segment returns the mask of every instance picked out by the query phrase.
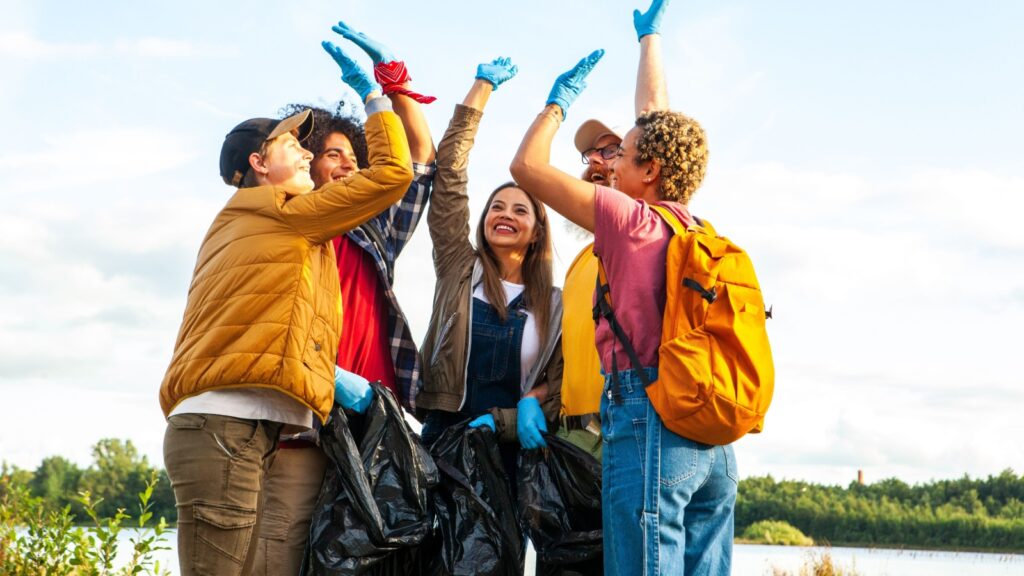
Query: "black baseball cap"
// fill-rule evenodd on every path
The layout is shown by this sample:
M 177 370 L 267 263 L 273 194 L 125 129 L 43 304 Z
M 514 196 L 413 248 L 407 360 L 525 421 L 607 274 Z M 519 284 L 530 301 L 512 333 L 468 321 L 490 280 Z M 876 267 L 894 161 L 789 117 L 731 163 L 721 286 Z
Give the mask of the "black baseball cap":
M 249 155 L 259 151 L 263 143 L 298 128 L 297 139 L 301 142 L 311 134 L 313 126 L 313 118 L 311 110 L 307 109 L 283 119 L 256 118 L 247 120 L 238 125 L 227 134 L 223 143 L 220 158 L 220 173 L 225 183 L 232 186 L 239 187 L 249 167 Z

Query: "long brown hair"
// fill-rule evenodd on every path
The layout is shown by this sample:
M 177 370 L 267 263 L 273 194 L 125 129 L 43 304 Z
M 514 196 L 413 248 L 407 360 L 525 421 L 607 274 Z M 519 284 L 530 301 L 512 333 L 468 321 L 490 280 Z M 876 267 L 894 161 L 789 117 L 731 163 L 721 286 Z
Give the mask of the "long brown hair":
M 552 261 L 552 248 L 549 224 L 545 207 L 528 192 L 523 190 L 533 206 L 535 217 L 534 233 L 535 237 L 528 247 L 522 266 L 522 276 L 524 284 L 524 301 L 526 308 L 534 314 L 541 348 L 545 347 L 549 323 L 551 319 L 551 295 L 553 282 Z M 488 198 L 478 223 L 476 235 L 477 255 L 483 264 L 483 291 L 503 322 L 507 319 L 507 305 L 504 288 L 501 283 L 500 264 L 485 236 L 485 219 L 495 196 L 500 192 L 508 188 L 515 188 L 521 190 L 514 182 L 506 182 L 495 189 Z

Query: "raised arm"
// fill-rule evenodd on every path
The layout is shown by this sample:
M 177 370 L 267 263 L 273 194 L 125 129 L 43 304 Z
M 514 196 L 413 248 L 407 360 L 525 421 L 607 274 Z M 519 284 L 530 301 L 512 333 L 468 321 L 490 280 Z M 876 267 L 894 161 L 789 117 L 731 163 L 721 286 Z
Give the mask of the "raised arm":
M 559 170 L 550 164 L 550 151 L 553 138 L 565 116 L 565 112 L 586 86 L 585 79 L 604 54 L 604 50 L 596 50 L 567 72 L 557 78 L 544 109 L 531 125 L 510 167 L 512 175 L 517 184 L 566 218 L 589 231 L 594 229 L 594 185 Z
M 507 58 L 498 58 L 492 62 L 478 66 L 476 77 L 462 104 L 458 105 L 438 148 L 434 189 L 427 216 L 427 221 L 434 247 L 434 261 L 436 274 L 441 275 L 452 265 L 472 255 L 472 246 L 469 239 L 468 174 L 468 160 L 485 106 L 491 94 L 501 84 L 514 76 L 518 70 Z
M 367 121 L 366 126 L 369 166 L 339 181 L 330 183 L 313 192 L 283 199 L 280 208 L 283 217 L 313 244 L 323 243 L 360 225 L 398 201 L 407 189 L 413 177 L 408 145 L 400 120 L 392 110 L 390 100 L 380 97 L 380 88 L 343 50 L 326 41 L 323 46 L 341 68 L 343 81 L 356 91 L 366 104 Z
M 423 97 L 411 91 L 410 87 L 411 79 L 403 61 L 399 61 L 385 45 L 352 28 L 341 20 L 331 29 L 354 43 L 364 50 L 373 62 L 375 75 L 392 102 L 394 110 L 402 120 L 409 144 L 412 162 L 420 164 L 429 164 L 434 161 L 436 151 L 431 136 L 429 127 L 419 102 L 433 101 L 428 97 Z
M 633 17 L 634 25 L 640 45 L 640 56 L 637 77 L 635 99 L 635 113 L 637 117 L 646 112 L 668 109 L 669 102 L 662 58 L 660 26 L 664 11 L 671 0 L 654 0 L 647 12 L 642 13 L 638 10 L 634 10 Z

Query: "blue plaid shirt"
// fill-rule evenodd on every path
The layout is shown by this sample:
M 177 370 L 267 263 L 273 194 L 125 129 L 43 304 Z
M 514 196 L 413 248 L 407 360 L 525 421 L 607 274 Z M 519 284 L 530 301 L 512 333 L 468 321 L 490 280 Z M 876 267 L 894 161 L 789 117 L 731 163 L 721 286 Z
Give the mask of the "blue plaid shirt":
M 373 257 L 378 273 L 378 277 L 389 301 L 388 316 L 388 332 L 395 373 L 395 382 L 401 404 L 408 410 L 413 411 L 412 391 L 421 388 L 421 360 L 409 328 L 407 320 L 399 305 L 393 289 L 394 264 L 399 254 L 411 237 L 422 216 L 431 191 L 434 177 L 434 166 L 413 163 L 414 178 L 404 197 L 386 211 L 347 233 L 347 237 Z

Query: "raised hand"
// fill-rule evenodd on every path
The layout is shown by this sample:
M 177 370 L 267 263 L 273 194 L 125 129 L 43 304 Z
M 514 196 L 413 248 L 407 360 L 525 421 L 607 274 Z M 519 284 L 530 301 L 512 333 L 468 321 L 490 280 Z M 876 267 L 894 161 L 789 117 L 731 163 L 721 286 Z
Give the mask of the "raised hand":
M 381 91 L 380 85 L 369 77 L 354 60 L 347 55 L 341 48 L 328 41 L 323 41 L 322 46 L 328 54 L 330 54 L 342 70 L 342 80 L 359 94 L 360 98 L 365 102 L 370 93 L 376 91 Z
M 570 70 L 564 73 L 557 78 L 547 100 L 547 104 L 557 104 L 561 109 L 563 117 L 566 117 L 567 108 L 573 103 L 586 86 L 585 79 L 604 55 L 604 49 L 599 49 L 582 59 Z
M 646 12 L 642 13 L 637 9 L 633 11 L 633 20 L 639 41 L 643 36 L 660 33 L 660 26 L 662 17 L 667 6 L 671 0 L 653 0 L 652 4 Z
M 337 25 L 333 26 L 332 30 L 354 43 L 364 50 L 371 58 L 375 66 L 382 63 L 386 64 L 396 60 L 391 51 L 381 43 L 370 38 L 365 34 L 355 30 L 342 21 L 339 21 Z
M 538 400 L 533 397 L 524 397 L 517 403 L 517 435 L 522 449 L 533 449 L 547 447 L 542 434 L 547 431 L 546 421 Z
M 511 59 L 499 57 L 495 59 L 490 63 L 482 63 L 477 66 L 476 78 L 485 80 L 491 83 L 494 90 L 496 91 L 500 85 L 514 77 L 518 72 L 518 66 L 511 64 Z

